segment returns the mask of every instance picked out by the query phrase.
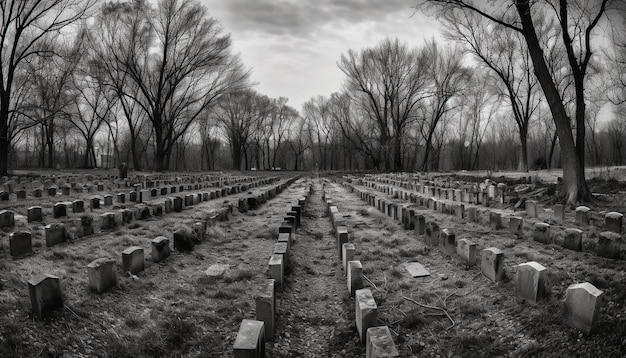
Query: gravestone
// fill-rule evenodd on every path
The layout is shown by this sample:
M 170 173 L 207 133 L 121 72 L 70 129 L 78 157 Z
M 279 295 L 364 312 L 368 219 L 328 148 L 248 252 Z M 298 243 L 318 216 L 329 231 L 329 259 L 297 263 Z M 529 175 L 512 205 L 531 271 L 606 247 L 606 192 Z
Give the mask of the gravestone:
M 19 190 L 16 192 L 16 196 L 18 200 L 25 200 L 27 196 L 26 190 Z
M 278 292 L 282 293 L 284 288 L 284 263 L 282 255 L 271 255 L 269 262 L 269 275 L 275 282 L 275 287 Z
M 136 274 L 144 270 L 145 266 L 144 255 L 144 249 L 140 247 L 136 246 L 131 246 L 122 251 L 122 268 L 124 272 L 129 272 L 132 274 Z
M 442 242 L 446 255 L 453 255 L 456 251 L 456 237 L 454 233 L 450 230 L 448 229 L 445 229 L 441 230 L 441 237 L 440 241 Z
M 27 209 L 27 220 L 28 222 L 41 221 L 43 220 L 42 212 L 42 207 L 38 206 L 32 206 Z
M 109 194 L 104 196 L 104 205 L 107 206 L 111 206 L 113 203 L 113 196 Z
M 31 232 L 27 231 L 17 231 L 9 235 L 9 239 L 10 255 L 15 258 L 23 257 L 28 256 L 33 254 L 32 245 L 32 237 Z
M 63 301 L 59 278 L 50 274 L 40 274 L 28 280 L 28 285 L 33 315 L 41 319 L 47 316 L 52 312 L 63 307 Z
M 482 274 L 489 279 L 494 282 L 498 282 L 502 279 L 504 264 L 504 253 L 500 249 L 493 247 L 482 250 L 481 269 Z
M 366 334 L 366 358 L 380 358 L 401 357 L 395 345 L 388 326 L 368 327 Z
M 589 214 L 590 208 L 589 208 L 585 206 L 578 206 L 575 211 L 575 219 L 577 224 L 582 225 L 589 225 Z
M 260 321 L 245 319 L 242 321 L 233 346 L 234 358 L 265 358 L 265 336 L 264 338 L 265 331 L 264 322 Z
M 94 211 L 96 209 L 100 209 L 100 198 L 96 197 L 92 197 L 90 200 L 90 207 L 91 211 Z
M 546 268 L 537 262 L 532 261 L 518 265 L 516 286 L 515 291 L 515 295 L 530 302 L 535 303 L 546 296 L 546 276 L 547 272 Z
M 75 213 L 81 213 L 85 211 L 84 208 L 84 201 L 82 200 L 76 200 L 72 202 L 72 212 Z
M 52 223 L 45 226 L 45 238 L 47 247 L 51 247 L 66 241 L 66 232 L 64 224 L 60 223 Z
M 503 227 L 502 226 L 501 214 L 496 212 L 489 212 L 489 223 L 491 228 L 497 230 Z
M 425 216 L 421 214 L 418 214 L 417 217 L 417 224 L 416 228 L 418 236 L 419 235 L 424 235 L 426 231 L 426 223 Z
M 468 239 L 465 238 L 457 240 L 456 252 L 463 260 L 468 266 L 473 266 L 476 262 L 476 255 L 477 245 Z
M 430 221 L 432 222 L 427 222 L 426 227 L 426 243 L 427 245 L 432 247 L 436 247 L 439 245 L 440 237 L 440 232 L 439 227 L 437 223 Z
M 182 197 L 178 196 L 176 196 L 175 198 L 174 196 L 173 207 L 175 212 L 181 212 L 183 207 L 183 201 Z
M 563 243 L 563 247 L 571 250 L 578 251 L 582 251 L 582 237 L 583 233 L 581 229 L 569 228 L 564 231 L 565 237 Z
M 166 258 L 170 256 L 170 252 L 169 239 L 160 235 L 159 237 L 151 240 L 151 250 L 152 248 L 151 254 L 153 262 L 160 262 Z
M 182 251 L 193 251 L 195 245 L 193 241 L 193 234 L 187 230 L 183 229 L 178 229 L 173 234 L 173 245 L 175 250 Z
M 103 230 L 113 230 L 117 228 L 117 222 L 115 213 L 109 212 L 108 212 L 101 215 L 100 216 L 100 229 Z
M 602 257 L 616 259 L 620 258 L 621 235 L 617 233 L 609 231 L 605 231 L 600 233 L 598 238 L 598 242 L 596 246 L 596 251 L 597 255 Z
M 125 203 L 126 194 L 122 193 L 119 193 L 115 196 L 117 197 L 117 202 L 120 203 Z
M 274 342 L 274 335 L 276 311 L 275 288 L 275 282 L 273 279 L 269 279 L 262 283 L 259 288 L 254 297 L 256 308 L 256 320 L 264 322 L 266 341 Z
M 561 204 L 557 204 L 553 206 L 554 220 L 558 222 L 564 222 L 565 220 L 565 207 Z
M 371 327 L 377 326 L 377 305 L 373 297 L 372 292 L 368 289 L 360 289 L 355 292 L 355 309 L 356 313 L 355 317 L 357 330 L 361 343 L 366 344 L 366 332 Z
M 564 323 L 569 326 L 580 330 L 587 334 L 591 333 L 597 322 L 602 303 L 603 292 L 588 282 L 574 284 L 569 286 L 566 292 L 565 301 L 565 308 Z
M 53 206 L 53 216 L 54 218 L 58 218 L 67 216 L 67 211 L 65 203 L 55 203 Z
M 526 211 L 527 215 L 531 218 L 537 218 L 538 216 L 538 211 L 537 202 L 533 200 L 526 200 L 525 204 L 526 206 Z
M 339 226 L 338 228 L 337 226 L 336 238 L 336 242 L 338 253 L 339 258 L 341 261 L 342 257 L 342 250 L 343 244 L 344 244 L 348 242 L 348 230 L 346 226 Z
M 347 267 L 347 286 L 350 297 L 354 297 L 356 291 L 363 288 L 363 270 L 362 265 L 360 261 L 349 261 Z
M 514 234 L 519 237 L 523 234 L 523 218 L 515 216 L 513 216 L 509 218 L 509 230 Z
M 116 263 L 114 259 L 101 258 L 95 260 L 88 264 L 88 269 L 89 287 L 91 291 L 98 293 L 102 293 L 117 285 L 117 280 Z
M 616 212 L 610 212 L 605 215 L 604 228 L 605 230 L 610 231 L 617 233 L 621 233 L 622 231 L 623 214 Z
M 541 222 L 537 222 L 534 226 L 533 235 L 533 240 L 539 242 L 546 244 L 550 244 L 551 240 L 550 225 L 546 223 Z
M 353 261 L 354 259 L 355 249 L 354 244 L 350 243 L 344 243 L 342 246 L 342 267 L 344 272 L 347 276 L 347 270 L 348 262 Z
M 282 255 L 285 266 L 289 264 L 289 248 L 287 243 L 279 242 L 277 242 L 276 244 L 275 242 L 273 254 L 276 255 Z

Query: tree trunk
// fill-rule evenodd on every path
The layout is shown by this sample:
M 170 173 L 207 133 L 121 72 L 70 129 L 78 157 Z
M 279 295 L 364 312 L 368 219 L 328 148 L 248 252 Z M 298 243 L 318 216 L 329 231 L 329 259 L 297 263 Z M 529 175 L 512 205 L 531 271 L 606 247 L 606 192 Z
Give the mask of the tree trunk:
M 528 146 L 527 139 L 527 132 L 525 131 L 520 130 L 519 135 L 520 135 L 521 153 L 520 159 L 521 159 L 520 167 L 521 171 L 526 172 L 528 172 L 529 168 L 528 163 L 528 153 L 527 144 Z
M 533 24 L 530 8 L 530 2 L 520 0 L 515 3 L 523 28 L 523 35 L 526 41 L 533 64 L 535 73 L 546 98 L 556 126 L 556 131 L 559 138 L 563 168 L 563 187 L 566 203 L 571 206 L 575 205 L 579 200 L 590 200 L 590 194 L 585 182 L 584 165 L 575 146 L 570 123 L 562 100 L 550 73 Z

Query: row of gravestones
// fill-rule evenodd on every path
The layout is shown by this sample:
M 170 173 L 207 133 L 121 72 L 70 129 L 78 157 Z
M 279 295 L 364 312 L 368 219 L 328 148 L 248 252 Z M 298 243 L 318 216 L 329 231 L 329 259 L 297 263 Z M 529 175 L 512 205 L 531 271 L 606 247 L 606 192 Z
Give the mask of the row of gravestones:
M 355 260 L 355 245 L 349 242 L 348 229 L 346 225 L 345 218 L 339 211 L 332 199 L 326 192 L 324 184 L 322 198 L 325 202 L 329 216 L 335 232 L 338 259 L 342 262 L 342 268 L 347 278 L 347 288 L 350 296 L 355 298 L 355 322 L 360 342 L 366 346 L 366 357 L 400 357 L 388 327 L 378 325 L 377 304 L 370 289 L 364 288 L 363 281 L 363 267 L 360 260 Z
M 99 220 L 101 231 L 116 230 L 120 225 L 128 224 L 135 220 L 145 220 L 152 216 L 159 216 L 172 212 L 181 212 L 184 207 L 189 207 L 199 203 L 221 197 L 222 192 L 215 192 L 215 196 L 208 193 L 189 194 L 183 197 L 179 196 L 165 199 L 164 203 L 144 204 L 135 205 L 131 208 L 121 209 L 116 212 L 107 212 L 100 215 Z M 96 232 L 93 215 L 83 215 L 74 219 L 72 223 L 73 227 L 68 230 L 64 223 L 51 223 L 44 226 L 46 246 L 50 247 L 73 239 L 91 235 Z M 12 257 L 22 257 L 32 255 L 32 235 L 30 231 L 20 230 L 9 235 L 9 250 Z M 0 227 L 13 227 L 15 223 L 14 212 L 3 210 L 0 214 Z M 27 214 L 27 222 L 43 221 L 42 207 L 29 207 Z M 239 193 L 241 189 L 265 184 L 265 179 L 255 183 L 242 184 L 242 188 L 236 187 L 227 192 L 223 192 L 224 195 Z M 258 196 L 270 198 L 276 195 L 276 192 L 283 186 L 279 185 L 261 192 Z M 225 214 L 232 209 L 229 205 L 219 210 L 216 220 L 222 219 Z M 290 184 L 293 179 L 289 179 L 285 185 Z M 60 204 L 55 204 L 54 210 L 56 210 Z M 55 214 L 55 218 L 60 217 Z
M 291 206 L 291 211 L 287 212 L 280 226 L 277 241 L 269 261 L 269 279 L 256 290 L 254 297 L 256 307 L 254 320 L 250 319 L 242 319 L 233 347 L 234 357 L 260 358 L 265 356 L 265 342 L 275 342 L 276 302 L 276 294 L 284 292 L 285 276 L 289 261 L 291 247 L 296 241 L 295 237 L 297 228 L 301 225 L 303 209 L 312 191 L 311 184 L 306 183 L 303 197 L 298 198 L 297 205 Z M 243 207 L 243 211 L 248 209 Z
M 481 222 L 477 207 L 467 206 L 454 200 L 437 199 L 420 192 L 413 192 L 403 189 L 398 189 L 371 181 L 362 181 L 365 186 L 416 204 L 454 215 L 460 219 L 465 217 L 474 222 Z M 605 213 L 604 222 L 604 231 L 599 234 L 595 252 L 600 256 L 610 258 L 620 258 L 622 249 L 621 244 L 622 239 L 621 235 L 623 224 L 623 214 L 615 212 Z M 582 251 L 583 231 L 576 228 L 568 228 L 564 230 L 565 238 L 561 244 L 569 250 Z M 551 227 L 548 223 L 529 220 L 533 225 L 532 237 L 536 241 L 548 244 L 553 242 Z M 498 229 L 503 227 L 501 210 L 482 211 L 483 216 L 489 218 L 489 223 L 492 228 Z M 510 216 L 509 221 L 509 228 L 515 235 L 522 236 L 522 231 L 524 219 L 518 216 Z M 589 208 L 582 206 L 576 209 L 576 222 L 580 225 L 589 225 Z M 528 200 L 526 207 L 528 218 L 537 218 L 538 206 L 536 202 Z M 559 212 L 559 216 L 563 218 L 564 209 L 563 205 L 555 205 L 555 213 Z M 407 215 L 407 210 L 403 207 L 403 215 Z M 388 203 L 389 205 L 397 207 L 392 203 Z
M 55 310 L 63 308 L 63 296 L 59 277 L 46 273 L 39 273 L 28 280 L 28 286 L 33 316 L 40 318 L 48 316 Z M 195 245 L 202 243 L 205 239 L 208 226 L 214 225 L 216 220 L 228 220 L 228 214 L 232 211 L 232 206 L 221 208 L 207 216 L 204 220 L 194 223 L 190 229 L 178 229 L 173 234 L 173 249 L 180 251 L 193 251 Z M 88 286 L 91 291 L 99 294 L 107 291 L 117 286 L 118 279 L 117 272 L 117 261 L 113 258 L 99 258 L 87 264 L 88 278 Z M 122 251 L 122 272 L 135 275 L 145 270 L 144 248 L 137 246 L 131 246 Z M 152 262 L 158 263 L 169 257 L 171 252 L 169 239 L 163 235 L 151 240 L 151 248 Z M 286 182 L 271 189 L 279 193 L 295 180 L 291 179 Z
M 348 183 L 344 182 L 351 191 L 356 193 L 360 198 L 381 211 L 393 219 L 400 220 L 406 228 L 415 230 L 418 237 L 423 237 L 426 245 L 430 247 L 440 247 L 445 254 L 452 257 L 456 255 L 469 266 L 475 266 L 477 259 L 477 244 L 467 239 L 456 239 L 456 235 L 449 229 L 441 229 L 435 220 L 427 220 L 423 214 L 413 215 L 408 210 L 408 215 L 399 216 L 396 210 L 389 210 L 390 205 L 385 205 L 385 200 L 381 199 L 367 191 L 363 191 Z M 565 297 L 566 314 L 563 318 L 564 323 L 587 333 L 591 332 L 598 319 L 603 292 L 587 282 L 572 285 L 567 289 Z M 531 261 L 517 266 L 517 276 L 515 290 L 516 296 L 534 303 L 547 297 L 546 292 L 547 284 L 546 279 L 547 269 L 537 262 Z M 484 276 L 494 282 L 500 281 L 504 274 L 504 252 L 497 248 L 492 247 L 481 250 L 481 271 Z M 421 211 L 428 209 L 422 207 Z
M 242 176 L 240 177 L 230 177 L 217 181 L 208 181 L 184 184 L 183 182 L 179 182 L 175 185 L 169 185 L 169 183 L 163 186 L 157 185 L 158 189 L 148 183 L 154 184 L 154 182 L 145 182 L 132 184 L 133 192 L 117 194 L 119 201 L 120 195 L 128 196 L 129 201 L 138 201 L 140 196 L 153 197 L 175 193 L 178 191 L 190 190 L 198 190 L 215 187 L 222 187 L 230 185 L 237 188 L 241 184 L 257 182 L 263 178 Z M 34 188 L 30 193 L 33 198 L 41 198 L 44 190 L 46 191 L 48 196 L 55 197 L 59 195 L 59 188 L 55 186 L 50 186 L 43 189 L 40 187 Z M 98 184 L 96 185 L 76 185 L 74 188 L 76 192 L 80 193 L 84 192 L 105 191 L 104 184 Z M 0 191 L 0 201 L 8 201 L 13 190 L 11 186 Z M 27 199 L 28 194 L 25 188 L 15 191 L 16 200 L 23 200 Z M 68 185 L 63 185 L 60 189 L 61 195 L 68 196 L 71 194 L 71 187 Z M 271 182 L 279 179 L 274 177 L 264 179 Z M 105 202 L 109 196 L 113 201 L 111 195 L 105 195 Z M 123 187 L 118 184 L 118 188 Z M 126 187 L 131 186 L 127 183 Z

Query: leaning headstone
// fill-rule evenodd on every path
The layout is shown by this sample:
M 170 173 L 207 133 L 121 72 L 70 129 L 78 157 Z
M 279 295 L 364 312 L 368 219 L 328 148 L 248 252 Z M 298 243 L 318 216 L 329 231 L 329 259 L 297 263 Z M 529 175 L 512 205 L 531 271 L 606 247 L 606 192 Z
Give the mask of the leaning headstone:
M 610 212 L 605 215 L 604 228 L 606 230 L 611 231 L 617 233 L 621 233 L 622 231 L 623 214 L 616 212 Z
M 60 223 L 52 223 L 45 226 L 45 238 L 47 247 L 51 247 L 66 241 L 66 232 L 64 224 Z
M 32 239 L 31 232 L 27 231 L 17 231 L 9 235 L 9 240 L 10 254 L 12 257 L 17 258 L 31 255 L 33 254 L 32 245 Z
M 590 208 L 589 208 L 585 206 L 578 206 L 575 211 L 575 219 L 577 224 L 582 225 L 588 225 L 589 223 L 589 214 Z
M 129 272 L 132 274 L 136 274 L 144 270 L 145 266 L 144 255 L 144 249 L 140 247 L 136 246 L 131 246 L 122 251 L 122 268 L 124 272 Z
M 160 235 L 159 237 L 151 240 L 151 250 L 152 248 L 151 254 L 153 262 L 159 262 L 170 256 L 170 252 L 169 239 Z
M 566 292 L 565 301 L 565 308 L 564 323 L 569 326 L 580 330 L 587 334 L 591 333 L 598 319 L 602 302 L 603 292 L 588 282 L 574 284 L 569 286 Z
M 578 251 L 582 251 L 582 237 L 583 233 L 582 230 L 574 228 L 569 228 L 564 231 L 565 237 L 563 243 L 563 247 L 571 250 Z
M 255 320 L 243 319 L 242 321 L 233 346 L 234 358 L 261 358 L 265 357 L 265 331 L 264 322 Z
M 498 282 L 502 279 L 504 263 L 504 254 L 499 248 L 492 247 L 482 250 L 481 270 L 483 275 L 489 279 L 494 282 Z
M 27 220 L 28 222 L 41 221 L 43 220 L 42 212 L 42 207 L 38 206 L 32 206 L 27 209 Z
M 356 313 L 355 317 L 358 334 L 361 342 L 366 344 L 366 333 L 369 328 L 377 325 L 377 305 L 373 297 L 372 292 L 368 289 L 358 289 L 355 294 L 355 309 Z
M 533 240 L 539 242 L 546 244 L 550 244 L 551 242 L 550 225 L 546 223 L 541 222 L 537 222 L 534 226 L 533 235 Z
M 356 291 L 363 288 L 363 270 L 362 265 L 360 261 L 348 261 L 347 278 L 347 282 L 348 292 L 350 297 L 354 297 Z
M 614 258 L 616 259 L 620 257 L 621 235 L 617 233 L 609 231 L 605 231 L 600 233 L 598 238 L 598 242 L 596 246 L 596 251 L 597 255 L 602 257 L 609 258 Z
M 261 284 L 254 297 L 256 306 L 256 320 L 264 322 L 266 341 L 274 342 L 274 332 L 276 312 L 275 287 L 275 282 L 272 278 Z
M 271 255 L 269 262 L 269 276 L 275 280 L 275 287 L 278 292 L 282 293 L 284 288 L 284 263 L 282 255 Z
M 400 357 L 399 353 L 395 345 L 388 326 L 368 327 L 366 334 L 366 358 Z
M 476 262 L 476 255 L 477 245 L 468 239 L 464 239 L 457 240 L 456 252 L 463 260 L 468 266 L 473 266 Z
M 48 316 L 53 311 L 63 307 L 63 301 L 59 278 L 49 274 L 40 274 L 28 280 L 28 285 L 33 315 L 42 318 Z
M 88 264 L 89 289 L 97 293 L 102 293 L 117 285 L 117 279 L 116 264 L 115 260 L 105 258 L 101 258 L 95 260 Z
M 545 297 L 546 293 L 546 275 L 547 271 L 545 267 L 534 261 L 524 263 L 517 266 L 517 278 L 515 291 L 515 295 L 530 302 L 535 303 Z

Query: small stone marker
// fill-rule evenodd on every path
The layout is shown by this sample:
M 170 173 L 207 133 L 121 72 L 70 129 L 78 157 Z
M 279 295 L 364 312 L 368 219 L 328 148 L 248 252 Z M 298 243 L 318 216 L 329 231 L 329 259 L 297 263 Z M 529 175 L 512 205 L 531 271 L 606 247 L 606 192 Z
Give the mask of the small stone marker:
M 282 255 L 271 255 L 269 262 L 269 276 L 275 280 L 275 287 L 276 291 L 282 293 L 284 289 L 284 263 Z
M 622 238 L 620 234 L 614 232 L 608 231 L 604 231 L 599 234 L 598 241 L 596 248 L 597 255 L 602 257 L 609 258 L 614 258 L 616 259 L 620 257 L 620 246 Z
M 400 357 L 390 332 L 388 326 L 379 326 L 375 327 L 371 327 L 367 329 L 366 338 L 366 358 Z
M 259 290 L 254 297 L 256 306 L 256 320 L 264 322 L 266 341 L 274 342 L 274 333 L 276 310 L 276 302 L 274 293 L 275 291 L 275 281 L 272 279 L 268 279 L 267 282 L 262 284 Z
M 229 270 L 230 266 L 229 264 L 214 264 L 208 267 L 208 269 L 204 271 L 204 273 L 209 281 L 210 282 L 215 282 L 218 278 L 222 278 L 226 272 L 227 271 Z
M 621 233 L 622 231 L 623 214 L 616 212 L 610 212 L 605 215 L 605 217 L 604 226 L 605 230 L 611 231 L 617 233 Z
M 234 358 L 265 358 L 265 336 L 264 338 L 265 331 L 264 322 L 254 320 L 244 319 L 241 323 L 233 348 Z
M 131 246 L 122 251 L 122 267 L 124 272 L 129 272 L 132 274 L 136 274 L 144 270 L 145 266 L 144 257 L 144 249 L 140 247 L 136 246 Z
M 348 262 L 353 261 L 354 259 L 355 249 L 354 244 L 350 243 L 344 243 L 342 246 L 342 267 L 344 271 L 344 272 L 347 276 L 347 270 Z
M 482 250 L 481 270 L 483 275 L 492 281 L 497 282 L 501 280 L 503 273 L 504 256 L 503 252 L 499 248 L 492 247 Z
M 527 215 L 531 218 L 536 218 L 538 217 L 538 213 L 537 202 L 533 200 L 528 200 L 525 202 Z
M 549 224 L 542 222 L 538 222 L 534 224 L 533 236 L 533 240 L 539 242 L 546 244 L 551 244 L 550 226 Z
M 361 262 L 357 260 L 353 261 L 349 261 L 347 265 L 347 286 L 350 297 L 354 297 L 356 291 L 363 288 L 363 270 Z
M 476 262 L 476 255 L 477 245 L 468 239 L 458 239 L 457 242 L 456 251 L 459 256 L 463 259 L 468 266 L 473 266 Z
M 412 262 L 408 263 L 403 264 L 407 270 L 412 277 L 414 278 L 421 277 L 430 276 L 430 273 L 425 269 L 423 265 L 417 262 Z
M 339 259 L 342 259 L 342 250 L 343 244 L 347 243 L 348 241 L 348 231 L 347 227 L 343 226 L 338 226 L 337 229 L 336 236 L 338 253 Z
M 580 330 L 587 334 L 591 332 L 596 324 L 602 303 L 603 292 L 588 282 L 573 284 L 567 288 L 565 300 L 565 310 L 564 323 L 569 326 Z
M 585 206 L 578 206 L 575 211 L 575 219 L 577 224 L 582 225 L 588 225 L 589 223 L 589 214 L 590 208 L 589 208 Z
M 441 240 L 443 244 L 445 253 L 448 255 L 453 255 L 456 251 L 456 237 L 454 233 L 450 230 L 448 229 L 443 229 L 441 232 Z
M 355 294 L 355 303 L 356 317 L 355 317 L 358 334 L 361 342 L 366 344 L 366 333 L 369 328 L 377 325 L 377 305 L 373 297 L 372 292 L 368 289 L 358 289 Z
M 40 274 L 28 280 L 28 285 L 32 308 L 33 315 L 42 318 L 48 316 L 53 311 L 63 307 L 63 301 L 59 278 L 49 274 Z
M 62 243 L 66 241 L 66 233 L 65 226 L 61 223 L 52 223 L 45 226 L 45 234 L 46 246 L 49 247 Z
M 569 228 L 564 231 L 565 232 L 565 236 L 563 244 L 563 247 L 571 250 L 578 251 L 582 251 L 582 237 L 583 233 L 582 230 L 574 228 Z
M 515 291 L 515 295 L 530 302 L 535 303 L 545 296 L 546 275 L 547 271 L 545 267 L 534 261 L 524 263 L 517 266 L 517 279 Z
M 152 248 L 151 254 L 153 262 L 160 262 L 166 258 L 170 256 L 170 252 L 171 252 L 169 244 L 169 239 L 162 236 L 156 238 L 151 240 L 151 250 Z
M 32 206 L 27 209 L 27 220 L 28 222 L 41 221 L 43 220 L 42 213 L 42 207 L 40 206 Z
M 115 260 L 105 258 L 101 258 L 95 260 L 88 264 L 89 289 L 97 293 L 102 293 L 117 285 L 117 279 L 116 264 Z
M 32 237 L 31 232 L 27 231 L 19 231 L 10 234 L 9 237 L 10 254 L 12 257 L 17 258 L 31 255 L 33 254 L 32 245 Z

